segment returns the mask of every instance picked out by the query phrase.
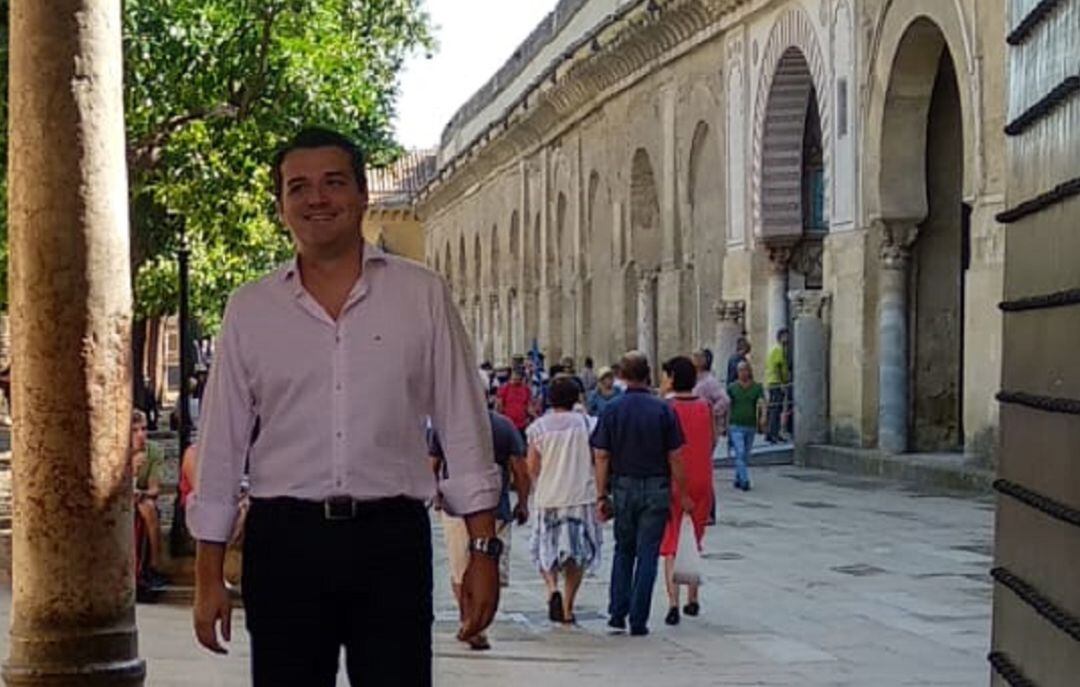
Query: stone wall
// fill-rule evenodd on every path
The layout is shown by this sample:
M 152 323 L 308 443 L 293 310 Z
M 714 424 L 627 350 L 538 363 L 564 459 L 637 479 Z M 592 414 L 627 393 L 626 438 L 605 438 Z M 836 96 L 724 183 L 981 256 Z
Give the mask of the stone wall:
M 778 327 L 792 322 L 786 293 L 807 286 L 807 273 L 820 273 L 820 286 L 829 294 L 828 421 L 830 441 L 857 447 L 877 444 L 881 412 L 903 427 L 901 450 L 915 448 L 916 413 L 905 406 L 901 417 L 879 403 L 881 348 L 900 362 L 902 383 L 918 398 L 916 345 L 900 348 L 879 333 L 882 250 L 899 251 L 909 279 L 921 252 L 928 267 L 938 253 L 929 241 L 919 248 L 919 227 L 929 219 L 928 184 L 951 175 L 960 189 L 937 217 L 955 232 L 960 199 L 971 208 L 970 259 L 966 273 L 952 257 L 944 277 L 963 285 L 964 301 L 953 308 L 956 330 L 979 341 L 951 363 L 953 415 L 929 429 L 991 459 L 997 412 L 986 396 L 996 383 L 1001 318 L 986 306 L 1000 300 L 1002 260 L 994 209 L 1000 206 L 1003 180 L 1002 105 L 987 98 L 1001 94 L 1003 17 L 974 0 L 890 2 L 882 0 L 672 0 L 648 3 L 587 2 L 549 43 L 570 46 L 548 63 L 540 51 L 516 73 L 544 73 L 543 82 L 501 91 L 514 99 L 487 98 L 484 107 L 463 110 L 450 126 L 456 133 L 482 123 L 487 127 L 476 139 L 444 141 L 440 172 L 416 204 L 425 228 L 427 262 L 450 280 L 476 337 L 477 357 L 503 363 L 536 341 L 544 351 L 609 362 L 629 347 L 654 344 L 659 358 L 717 343 L 717 301 L 743 301 L 746 329 L 759 368 Z M 816 251 L 798 220 L 806 217 L 807 180 L 801 160 L 806 127 L 791 106 L 813 102 L 820 118 L 825 174 L 822 195 L 829 232 Z M 956 65 L 957 166 L 950 169 L 927 157 L 928 112 L 943 54 Z M 910 331 L 927 330 L 935 316 L 907 295 L 901 318 Z M 641 288 L 656 289 L 656 316 L 649 313 Z M 512 299 L 521 302 L 516 322 L 506 316 Z M 902 246 L 890 242 L 902 234 L 910 239 Z M 474 244 L 480 236 L 479 269 Z
M 1060 3 L 1045 15 L 1035 12 L 1037 3 L 1019 0 L 1010 3 L 1008 115 L 1010 135 L 1007 191 L 1001 221 L 1005 223 L 1004 322 L 1002 357 L 998 502 L 996 526 L 993 649 L 994 685 L 1033 684 L 1055 687 L 1075 684 L 1080 671 L 1076 628 L 1080 623 L 1080 592 L 1076 572 L 1080 567 L 1080 466 L 1076 458 L 1080 439 L 1080 369 L 1074 352 L 1080 336 L 1080 200 L 1080 100 L 1075 93 L 1046 108 L 1039 106 L 1054 89 L 1076 77 L 1077 64 L 1075 47 L 1080 39 L 1080 4 Z

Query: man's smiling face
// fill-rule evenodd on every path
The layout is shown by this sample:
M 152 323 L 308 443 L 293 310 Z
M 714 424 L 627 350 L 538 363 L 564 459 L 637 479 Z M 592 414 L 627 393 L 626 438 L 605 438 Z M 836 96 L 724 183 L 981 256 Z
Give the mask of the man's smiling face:
M 311 251 L 323 252 L 330 248 L 347 246 L 356 241 L 360 235 L 362 218 L 367 204 L 367 199 L 355 176 L 349 154 L 341 148 L 328 146 L 293 150 L 285 156 L 280 168 L 282 183 L 278 209 L 282 220 L 293 234 L 301 252 Z

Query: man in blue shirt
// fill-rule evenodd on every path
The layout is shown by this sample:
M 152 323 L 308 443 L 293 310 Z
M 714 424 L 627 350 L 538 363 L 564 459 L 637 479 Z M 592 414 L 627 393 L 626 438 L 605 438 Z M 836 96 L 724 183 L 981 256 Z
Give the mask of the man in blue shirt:
M 603 410 L 591 441 L 595 450 L 599 516 L 603 521 L 614 515 L 615 550 L 610 588 L 609 627 L 624 630 L 629 616 L 631 636 L 646 635 L 661 540 L 671 507 L 671 479 L 675 478 L 680 494 L 687 494 L 685 474 L 679 449 L 685 442 L 675 414 L 669 404 L 653 395 L 648 386 L 650 370 L 645 354 L 632 350 L 623 357 L 621 367 L 627 386 L 626 392 Z M 681 506 L 688 513 L 694 504 L 684 495 Z
M 529 517 L 528 502 L 531 485 L 525 460 L 527 448 L 521 434 L 507 417 L 489 409 L 495 458 L 502 474 L 502 489 L 499 504 L 496 510 L 496 534 L 503 544 L 499 560 L 499 572 L 500 586 L 505 587 L 509 585 L 509 574 L 511 535 L 511 524 L 525 525 Z M 447 547 L 452 589 L 460 609 L 463 579 L 468 562 L 469 548 L 468 532 L 463 518 L 453 516 L 443 511 L 443 536 Z M 437 479 L 447 478 L 446 466 L 439 438 L 433 429 L 429 427 L 427 436 L 429 453 Z M 491 647 L 485 632 L 469 638 L 460 637 L 474 650 L 486 650 Z M 518 496 L 516 503 L 511 509 L 509 493 L 511 485 Z

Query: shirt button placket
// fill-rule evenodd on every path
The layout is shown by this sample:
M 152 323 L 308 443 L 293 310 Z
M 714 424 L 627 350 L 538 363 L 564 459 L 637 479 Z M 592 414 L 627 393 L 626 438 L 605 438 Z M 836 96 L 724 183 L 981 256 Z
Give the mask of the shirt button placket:
M 344 475 L 344 433 L 343 429 L 345 412 L 344 401 L 341 393 L 334 393 L 332 397 L 332 423 L 334 436 L 331 449 L 332 463 L 332 472 L 336 491 L 342 494 L 345 490 Z M 336 392 L 340 392 L 343 388 L 343 342 L 342 331 L 339 323 L 335 328 L 334 335 L 334 347 L 332 355 L 332 384 Z

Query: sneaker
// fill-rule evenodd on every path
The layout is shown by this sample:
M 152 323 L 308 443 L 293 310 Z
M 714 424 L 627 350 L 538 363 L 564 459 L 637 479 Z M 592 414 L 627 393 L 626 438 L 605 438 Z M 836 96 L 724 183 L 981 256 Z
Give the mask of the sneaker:
M 672 606 L 667 614 L 665 618 L 665 623 L 670 626 L 674 626 L 679 624 L 680 620 L 680 614 L 678 606 Z
M 617 617 L 611 616 L 608 621 L 608 627 L 616 630 L 625 631 L 627 628 L 627 622 L 625 617 Z
M 163 589 L 170 584 L 170 580 L 164 575 L 151 568 L 148 568 L 145 573 L 145 583 L 150 589 L 155 591 Z
M 688 616 L 693 617 L 699 616 L 700 611 L 700 606 L 698 602 L 690 602 L 683 607 L 683 613 Z
M 630 630 L 630 635 L 639 637 L 648 635 L 649 631 L 647 627 L 632 627 Z

